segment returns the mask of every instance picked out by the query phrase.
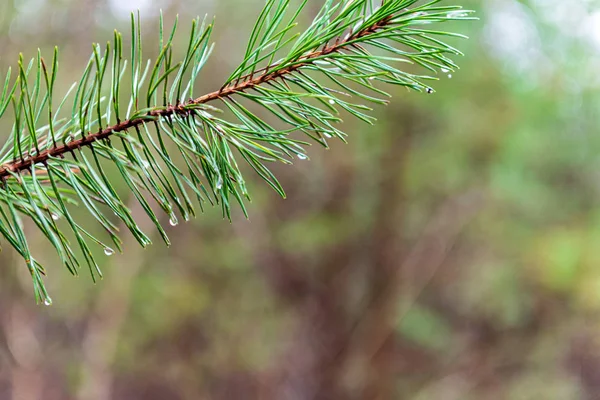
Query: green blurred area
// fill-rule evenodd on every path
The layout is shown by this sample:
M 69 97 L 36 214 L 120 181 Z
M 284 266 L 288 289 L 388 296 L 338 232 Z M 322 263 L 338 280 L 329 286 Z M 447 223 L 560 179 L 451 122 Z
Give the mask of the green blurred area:
M 477 10 L 478 21 L 447 26 L 471 38 L 452 42 L 465 53 L 451 79 L 441 72 L 432 96 L 391 88 L 394 97 L 390 107 L 375 109 L 379 123 L 371 127 L 348 119 L 349 144 L 334 142 L 329 151 L 314 145 L 309 151 L 310 161 L 297 161 L 294 166 L 272 166 L 289 196 L 284 201 L 246 169 L 253 198 L 247 221 L 238 209 L 231 223 L 223 219 L 220 208 L 208 208 L 197 219 L 168 229 L 173 245 L 168 249 L 154 232 L 154 246 L 144 252 L 126 236 L 125 254 L 102 258 L 105 279 L 94 286 L 85 271 L 76 279 L 57 263 L 49 245 L 30 228 L 33 247 L 49 268 L 47 283 L 55 304 L 49 308 L 35 307 L 27 268 L 9 250 L 0 254 L 0 399 L 486 399 L 597 399 L 600 394 L 600 244 L 600 3 L 589 0 L 454 0 L 458 4 Z M 139 7 L 144 20 L 146 57 L 152 56 L 158 10 L 162 8 L 169 24 L 178 13 L 182 27 L 196 14 L 216 15 L 216 49 L 200 80 L 197 93 L 214 90 L 240 60 L 248 34 L 263 1 L 209 0 L 197 1 L 25 0 L 0 3 L 0 70 L 16 65 L 19 51 L 32 58 L 39 47 L 48 55 L 55 44 L 61 48 L 59 80 L 64 92 L 82 71 L 93 42 L 106 42 L 115 28 L 128 33 L 129 10 Z M 323 3 L 310 0 L 304 23 Z M 151 233 L 149 222 L 141 218 L 142 228 Z

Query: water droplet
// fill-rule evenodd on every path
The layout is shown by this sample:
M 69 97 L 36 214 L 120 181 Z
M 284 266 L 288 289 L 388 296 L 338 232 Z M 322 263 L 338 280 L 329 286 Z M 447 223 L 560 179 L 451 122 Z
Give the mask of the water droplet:
M 217 181 L 216 186 L 217 190 L 221 190 L 223 186 L 223 180 L 222 176 L 219 176 Z
M 449 18 L 460 18 L 467 17 L 468 15 L 468 13 L 461 11 L 453 11 L 447 14 L 448 19 Z
M 171 226 L 175 226 L 178 225 L 179 222 L 175 214 L 171 214 L 169 222 Z
M 48 296 L 44 299 L 44 305 L 49 306 L 51 306 L 53 302 L 52 303 L 52 299 Z
M 144 169 L 148 169 L 150 167 L 150 163 L 148 161 L 144 160 L 142 160 L 141 164 Z
M 114 255 L 115 251 L 112 248 L 106 247 L 104 248 L 104 252 L 106 256 L 110 256 Z
M 329 102 L 331 105 L 335 104 L 335 100 L 331 99 L 330 98 Z
M 59 220 L 61 218 L 56 214 L 52 213 L 51 218 L 55 221 Z
M 297 157 L 301 160 L 305 160 L 308 159 L 308 156 L 304 154 L 300 153 L 298 155 L 297 153 Z
M 328 133 L 324 132 L 323 135 L 327 138 L 332 138 L 332 135 Z
M 448 78 L 451 79 L 452 79 L 452 74 L 448 74 Z
M 372 76 L 367 79 L 371 80 L 374 80 L 375 78 L 376 77 Z
M 443 73 L 447 73 L 450 71 L 446 68 L 441 68 L 441 72 Z
M 432 94 L 434 92 L 432 88 L 428 87 L 426 90 L 426 91 L 428 94 Z

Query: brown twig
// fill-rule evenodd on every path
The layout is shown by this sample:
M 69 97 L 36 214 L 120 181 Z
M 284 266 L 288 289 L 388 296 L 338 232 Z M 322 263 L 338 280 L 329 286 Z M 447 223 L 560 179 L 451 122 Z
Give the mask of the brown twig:
M 161 118 L 176 115 L 187 115 L 190 107 L 219 99 L 226 98 L 236 93 L 244 92 L 264 83 L 280 78 L 312 63 L 314 59 L 333 53 L 338 52 L 354 40 L 368 36 L 388 25 L 392 17 L 388 17 L 373 25 L 341 40 L 336 41 L 334 45 L 327 45 L 320 50 L 309 53 L 301 57 L 291 66 L 270 72 L 275 66 L 268 66 L 240 78 L 235 84 L 223 87 L 219 90 L 177 105 L 168 105 L 167 107 L 151 111 L 142 117 L 126 120 L 105 128 L 95 133 L 89 133 L 78 139 L 43 151 L 35 155 L 27 154 L 21 159 L 13 161 L 0 165 L 0 180 L 8 178 L 11 174 L 31 169 L 33 165 L 44 164 L 51 158 L 56 158 L 91 145 L 95 142 L 106 139 L 115 133 L 127 131 L 150 121 L 155 121 Z M 261 72 L 259 76 L 254 76 L 257 72 Z

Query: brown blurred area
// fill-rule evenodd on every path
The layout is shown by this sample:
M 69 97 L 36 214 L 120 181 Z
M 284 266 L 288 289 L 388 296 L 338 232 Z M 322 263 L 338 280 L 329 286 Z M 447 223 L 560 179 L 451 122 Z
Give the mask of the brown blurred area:
M 173 245 L 168 249 L 154 233 L 154 246 L 144 251 L 125 236 L 125 254 L 101 259 L 105 278 L 95 286 L 84 272 L 76 279 L 60 266 L 47 243 L 31 229 L 31 245 L 49 266 L 48 286 L 55 303 L 52 307 L 35 306 L 27 269 L 10 250 L 0 254 L 0 400 L 118 399 L 369 400 L 537 400 L 600 399 L 600 136 L 599 127 L 600 3 L 583 0 L 453 0 L 458 4 L 477 10 L 480 21 L 447 26 L 472 38 L 451 42 L 466 53 L 451 79 L 442 73 L 433 96 L 393 89 L 392 105 L 374 109 L 379 121 L 374 127 L 346 121 L 349 143 L 333 142 L 330 151 L 314 146 L 309 151 L 310 160 L 272 168 L 288 193 L 284 201 L 246 169 L 253 200 L 247 221 L 238 209 L 231 223 L 223 219 L 219 208 L 208 208 L 195 220 L 168 229 Z M 48 55 L 55 44 L 61 48 L 59 84 L 66 90 L 85 65 L 93 43 L 107 41 L 115 28 L 129 33 L 129 9 L 141 8 L 148 57 L 152 57 L 159 8 L 170 25 L 178 13 L 182 27 L 195 15 L 216 15 L 216 50 L 201 77 L 198 92 L 214 90 L 240 60 L 249 33 L 263 1 L 209 0 L 116 1 L 110 0 L 6 0 L 0 3 L 0 67 L 15 66 L 20 51 L 31 58 L 39 47 Z M 131 206 L 146 233 L 153 229 L 133 200 Z M 309 18 L 324 2 L 312 0 L 303 18 Z

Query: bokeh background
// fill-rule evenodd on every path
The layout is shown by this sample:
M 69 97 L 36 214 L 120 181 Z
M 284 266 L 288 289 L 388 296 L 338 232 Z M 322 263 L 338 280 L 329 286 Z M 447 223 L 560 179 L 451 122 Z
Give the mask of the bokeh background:
M 470 40 L 452 42 L 466 53 L 452 79 L 442 74 L 432 96 L 394 88 L 392 105 L 374 110 L 380 122 L 371 127 L 348 121 L 349 144 L 333 143 L 328 152 L 315 145 L 309 151 L 310 161 L 298 161 L 293 167 L 273 166 L 289 195 L 285 201 L 254 178 L 249 221 L 236 211 L 232 224 L 223 219 L 219 208 L 209 209 L 196 220 L 168 229 L 174 245 L 168 249 L 155 237 L 156 244 L 144 252 L 126 237 L 125 254 L 102 258 L 105 280 L 94 285 L 85 273 L 76 279 L 57 263 L 50 249 L 32 228 L 32 245 L 50 267 L 47 283 L 55 304 L 51 307 L 35 306 L 27 268 L 10 250 L 0 253 L 0 399 L 28 400 L 39 399 L 157 399 L 292 399 L 537 400 L 600 399 L 600 3 L 592 0 L 452 0 L 476 11 L 480 21 L 445 26 L 471 36 Z M 31 58 L 39 46 L 47 55 L 55 44 L 61 47 L 60 85 L 66 89 L 80 73 L 94 42 L 106 42 L 115 28 L 128 33 L 130 10 L 140 8 L 148 47 L 156 37 L 158 10 L 163 8 L 168 25 L 180 14 L 182 27 L 195 15 L 216 15 L 215 53 L 203 72 L 200 90 L 212 91 L 237 64 L 263 0 L 4 0 L 0 1 L 0 70 L 16 65 L 19 52 Z M 323 1 L 311 0 L 303 19 L 316 12 Z M 140 225 L 151 231 L 143 217 Z

